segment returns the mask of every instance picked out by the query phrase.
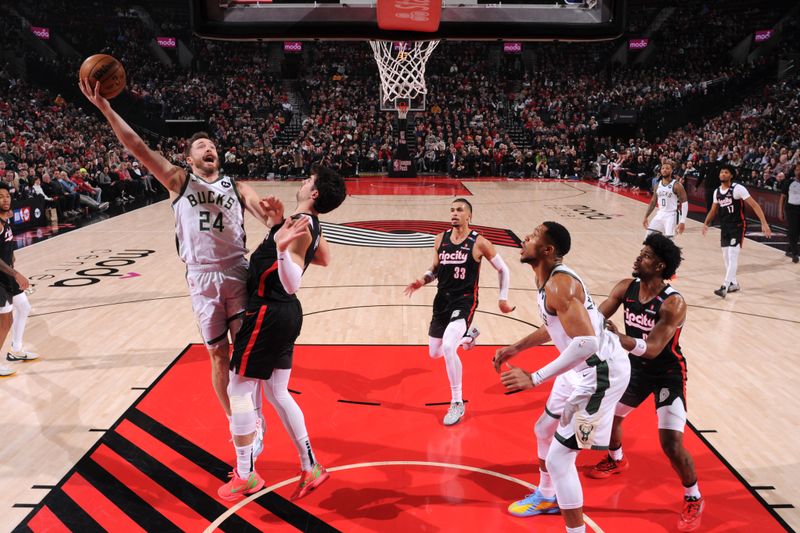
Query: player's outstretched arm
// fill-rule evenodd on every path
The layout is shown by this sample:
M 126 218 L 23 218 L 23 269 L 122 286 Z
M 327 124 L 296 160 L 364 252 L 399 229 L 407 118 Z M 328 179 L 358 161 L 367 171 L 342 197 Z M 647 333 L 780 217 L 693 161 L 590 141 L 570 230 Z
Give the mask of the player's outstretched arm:
M 682 326 L 685 320 L 687 307 L 683 298 L 679 294 L 666 299 L 660 309 L 659 319 L 645 340 L 633 338 L 617 331 L 622 347 L 634 355 L 647 359 L 653 359 L 659 355 L 673 337 L 678 327 Z
M 616 284 L 607 298 L 598 306 L 598 310 L 606 319 L 610 319 L 616 312 L 623 301 L 626 292 L 633 278 L 627 278 L 620 281 Z
M 714 219 L 716 216 L 718 208 L 718 205 L 715 201 L 712 205 L 706 217 L 702 230 L 702 234 L 704 237 L 707 233 L 709 225 Z
M 187 175 L 183 169 L 169 162 L 164 156 L 148 147 L 137 133 L 114 111 L 107 99 L 101 96 L 99 92 L 99 82 L 92 88 L 88 79 L 80 79 L 79 86 L 81 91 L 91 103 L 101 111 L 111 127 L 120 143 L 143 165 L 149 169 L 160 183 L 171 192 L 179 194 Z
M 530 348 L 544 344 L 551 340 L 549 333 L 545 327 L 540 328 L 509 346 L 504 347 L 497 350 L 493 359 L 493 364 L 496 372 L 500 373 L 501 365 L 506 362 L 518 354 Z
M 749 196 L 745 201 L 753 210 L 755 212 L 761 223 L 763 233 L 767 238 L 771 238 L 772 234 L 771 229 L 766 219 L 762 209 L 758 203 L 754 200 L 752 196 Z
M 235 182 L 235 186 L 244 206 L 247 211 L 266 226 L 270 226 L 275 224 L 267 214 L 265 207 L 261 200 L 253 188 L 248 184 L 239 182 Z M 283 217 L 283 206 L 277 198 L 273 197 L 268 198 L 275 198 L 280 206 L 280 213 L 275 212 L 274 217 L 280 216 L 281 220 Z
M 492 266 L 498 271 L 499 279 L 499 289 L 498 304 L 501 312 L 506 313 L 512 312 L 516 308 L 508 303 L 508 295 L 510 283 L 510 270 L 502 258 L 497 252 L 492 242 L 482 236 L 478 236 L 476 243 L 478 250 L 482 257 L 486 257 Z
M 299 289 L 302 277 L 305 253 L 311 244 L 311 235 L 308 230 L 309 220 L 305 215 L 300 217 L 288 219 L 275 235 L 275 241 L 278 254 L 278 274 L 285 291 L 289 294 L 293 294 Z
M 434 244 L 434 260 L 432 265 L 429 270 L 425 272 L 421 278 L 417 278 L 406 286 L 404 290 L 404 294 L 409 297 L 417 290 L 423 286 L 435 280 L 437 275 L 437 271 L 439 266 L 438 250 L 441 244 L 444 234 L 441 233 L 436 236 Z
M 682 234 L 685 230 L 685 225 L 688 215 L 689 208 L 688 197 L 685 189 L 681 183 L 676 183 L 674 190 L 678 198 L 680 206 L 680 214 L 679 223 L 676 229 L 678 235 Z
M 534 387 L 581 364 L 599 349 L 599 343 L 594 331 L 588 312 L 584 306 L 585 295 L 581 283 L 568 275 L 558 275 L 551 277 L 545 288 L 548 305 L 554 310 L 566 333 L 572 340 L 557 358 L 535 372 L 529 373 L 523 369 L 509 366 L 509 370 L 501 374 L 501 381 L 508 390 L 522 390 Z

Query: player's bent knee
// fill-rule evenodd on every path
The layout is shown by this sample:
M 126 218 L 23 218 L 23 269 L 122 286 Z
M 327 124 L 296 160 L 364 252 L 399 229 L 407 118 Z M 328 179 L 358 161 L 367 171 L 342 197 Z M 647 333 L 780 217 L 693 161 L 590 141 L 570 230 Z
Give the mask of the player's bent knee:
M 242 395 L 229 395 L 231 411 L 231 422 L 230 427 L 232 435 L 248 435 L 254 433 L 257 427 L 257 416 L 251 394 L 244 394 Z

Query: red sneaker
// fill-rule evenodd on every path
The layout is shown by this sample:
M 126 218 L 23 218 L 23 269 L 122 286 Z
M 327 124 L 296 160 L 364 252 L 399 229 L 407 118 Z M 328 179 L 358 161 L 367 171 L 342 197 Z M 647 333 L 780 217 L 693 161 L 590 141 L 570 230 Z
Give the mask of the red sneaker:
M 678 523 L 678 530 L 684 532 L 694 531 L 700 527 L 702 514 L 705 506 L 705 502 L 703 496 L 698 499 L 685 499 Z
M 219 497 L 227 501 L 232 501 L 240 499 L 247 495 L 257 492 L 265 485 L 265 481 L 255 471 L 251 472 L 246 480 L 239 477 L 235 468 L 229 475 L 230 481 L 218 489 L 218 493 Z
M 296 500 L 302 498 L 314 490 L 329 478 L 330 476 L 326 469 L 321 465 L 316 463 L 310 471 L 303 471 L 298 485 L 290 500 Z
M 614 460 L 609 454 L 605 458 L 592 468 L 586 470 L 585 475 L 588 477 L 595 479 L 605 479 L 613 475 L 620 474 L 629 468 L 629 462 L 625 456 L 619 461 Z

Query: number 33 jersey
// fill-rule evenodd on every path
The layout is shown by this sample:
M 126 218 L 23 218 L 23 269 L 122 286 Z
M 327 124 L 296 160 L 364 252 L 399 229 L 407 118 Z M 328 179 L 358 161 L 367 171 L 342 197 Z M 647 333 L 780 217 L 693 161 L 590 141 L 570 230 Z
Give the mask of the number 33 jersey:
M 239 197 L 233 177 L 221 176 L 213 182 L 208 182 L 188 172 L 182 191 L 172 202 L 176 223 L 176 243 L 179 256 L 188 265 L 218 265 L 222 268 L 242 261 L 247 251 L 245 244 L 246 239 L 243 225 L 244 207 Z
M 440 245 L 437 251 L 439 263 L 437 271 L 438 285 L 438 291 L 454 297 L 461 293 L 465 295 L 476 293 L 479 279 L 480 261 L 476 261 L 473 256 L 473 250 L 479 235 L 477 231 L 472 230 L 463 242 L 456 244 L 452 242 L 452 230 L 446 230 L 444 234 Z

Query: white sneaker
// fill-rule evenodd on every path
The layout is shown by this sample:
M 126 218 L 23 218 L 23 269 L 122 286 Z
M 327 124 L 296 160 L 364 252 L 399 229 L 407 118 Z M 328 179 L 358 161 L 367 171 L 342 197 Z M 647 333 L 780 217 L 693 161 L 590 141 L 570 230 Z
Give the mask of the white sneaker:
M 264 428 L 260 416 L 257 420 L 257 424 L 255 438 L 253 442 L 253 460 L 257 457 L 262 453 L 264 446 Z
M 450 406 L 443 420 L 444 425 L 449 426 L 456 424 L 462 418 L 465 413 L 465 406 L 463 402 L 453 402 Z
M 729 293 L 736 292 L 740 290 L 740 286 L 736 283 L 730 283 L 727 289 L 728 294 Z
M 473 326 L 465 335 L 461 340 L 460 344 L 464 351 L 467 351 L 471 349 L 475 346 L 477 337 L 480 335 L 480 331 L 475 327 Z
M 5 377 L 13 375 L 16 373 L 16 370 L 8 366 L 0 364 L 0 377 Z
M 7 352 L 6 359 L 9 361 L 30 361 L 38 359 L 39 355 L 35 353 L 24 350 L 18 351 L 10 350 L 12 351 Z

